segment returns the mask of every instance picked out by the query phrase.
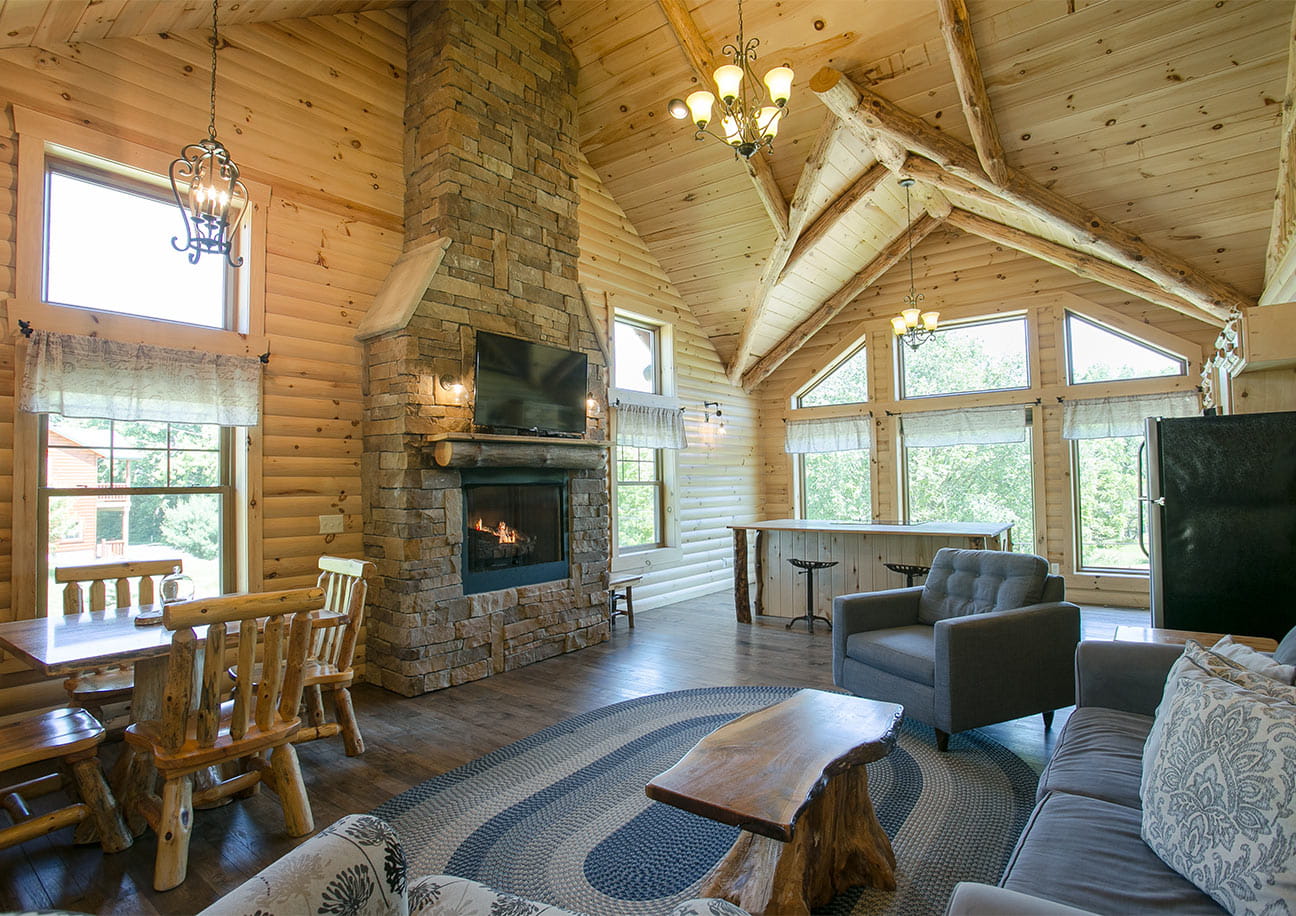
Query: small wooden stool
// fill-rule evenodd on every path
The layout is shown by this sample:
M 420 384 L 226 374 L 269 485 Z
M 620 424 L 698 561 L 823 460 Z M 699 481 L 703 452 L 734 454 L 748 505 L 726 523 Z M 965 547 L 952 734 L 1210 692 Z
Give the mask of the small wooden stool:
M 615 619 L 618 614 L 624 614 L 628 619 L 630 629 L 635 627 L 634 616 L 632 590 L 642 579 L 642 575 L 624 575 L 611 578 L 609 583 L 610 593 L 610 619 L 612 626 L 615 626 Z M 618 610 L 618 602 L 622 598 L 625 602 L 625 611 Z
M 907 580 L 906 587 L 913 587 L 915 578 L 919 576 L 925 576 L 930 573 L 931 568 L 927 566 L 897 563 L 884 563 L 883 565 L 888 569 L 892 571 L 906 576 Z

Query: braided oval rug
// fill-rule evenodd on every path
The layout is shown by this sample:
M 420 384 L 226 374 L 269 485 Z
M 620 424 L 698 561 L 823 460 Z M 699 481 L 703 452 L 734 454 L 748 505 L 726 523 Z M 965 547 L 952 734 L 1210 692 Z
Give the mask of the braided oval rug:
M 720 687 L 657 694 L 615 704 L 568 719 L 406 791 L 373 811 L 396 826 L 406 849 L 411 875 L 449 874 L 470 878 L 504 891 L 587 914 L 650 914 L 695 896 L 702 878 L 732 845 L 738 830 L 645 798 L 644 784 L 683 756 L 699 739 L 734 717 L 788 698 L 794 687 Z M 880 822 L 892 840 L 897 859 L 897 891 L 853 889 L 840 895 L 820 912 L 834 914 L 941 914 L 957 881 L 996 882 L 1033 806 L 1037 775 L 1023 760 L 995 742 L 974 732 L 952 736 L 949 753 L 937 753 L 930 727 L 906 721 L 894 752 L 868 766 L 870 791 Z

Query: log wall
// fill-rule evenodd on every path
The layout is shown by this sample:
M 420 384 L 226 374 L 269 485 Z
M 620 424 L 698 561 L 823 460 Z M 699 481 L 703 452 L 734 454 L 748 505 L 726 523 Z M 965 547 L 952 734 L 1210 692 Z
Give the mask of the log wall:
M 583 159 L 579 171 L 580 279 L 595 316 L 606 332 L 608 313 L 622 310 L 673 326 L 676 392 L 684 411 L 689 447 L 676 453 L 676 499 L 672 501 L 678 525 L 678 550 L 614 557 L 613 572 L 642 571 L 645 579 L 633 591 L 637 608 L 669 603 L 726 587 L 732 582 L 732 537 L 727 525 L 733 521 L 752 521 L 769 515 L 758 508 L 755 399 L 728 383 L 721 361 L 705 332 L 593 169 Z M 717 420 L 704 421 L 703 401 L 719 401 L 726 431 L 719 436 Z
M 318 555 L 362 556 L 360 483 L 361 349 L 352 338 L 357 324 L 401 248 L 404 180 L 402 150 L 405 79 L 405 10 L 392 10 L 233 26 L 222 29 L 217 106 L 217 131 L 248 178 L 270 186 L 265 273 L 264 327 L 272 355 L 265 374 L 262 459 L 252 478 L 263 524 L 251 533 L 253 589 L 313 585 Z M 209 49 L 203 32 L 183 32 L 0 52 L 0 300 L 15 296 L 15 249 L 25 242 L 16 238 L 17 157 L 11 103 L 172 154 L 201 135 L 207 122 Z M 12 607 L 14 343 L 7 334 L 0 343 L 0 620 L 29 616 L 34 609 Z M 35 703 L 39 691 L 0 692 L 0 710 Z M 31 678 L 10 659 L 0 663 L 0 687 Z M 345 519 L 342 534 L 319 535 L 319 516 L 339 514 Z M 10 331 L 20 305 L 9 301 Z

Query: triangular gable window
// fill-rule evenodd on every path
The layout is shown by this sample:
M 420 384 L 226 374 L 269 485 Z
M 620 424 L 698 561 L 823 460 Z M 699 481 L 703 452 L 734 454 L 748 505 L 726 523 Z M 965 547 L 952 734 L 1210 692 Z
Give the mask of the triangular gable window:
M 1188 361 L 1135 338 L 1118 332 L 1069 311 L 1066 316 L 1066 330 L 1068 365 L 1068 380 L 1070 384 L 1185 375 Z
M 866 402 L 868 397 L 866 348 L 862 342 L 856 350 L 798 396 L 795 407 L 812 407 Z

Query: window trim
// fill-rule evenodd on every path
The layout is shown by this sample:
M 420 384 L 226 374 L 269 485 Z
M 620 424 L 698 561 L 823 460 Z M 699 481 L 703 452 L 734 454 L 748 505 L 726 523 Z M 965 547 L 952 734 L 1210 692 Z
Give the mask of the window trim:
M 914 403 L 928 402 L 944 398 L 984 395 L 997 395 L 1029 391 L 1038 386 L 1039 371 L 1037 350 L 1032 319 L 1028 310 L 1016 310 L 990 315 L 983 315 L 942 323 L 936 333 L 973 326 L 1022 321 L 1026 377 L 1025 384 L 1000 388 L 981 388 L 922 395 L 910 395 L 905 392 L 904 363 L 906 346 L 893 337 L 892 343 L 894 380 L 896 400 Z

